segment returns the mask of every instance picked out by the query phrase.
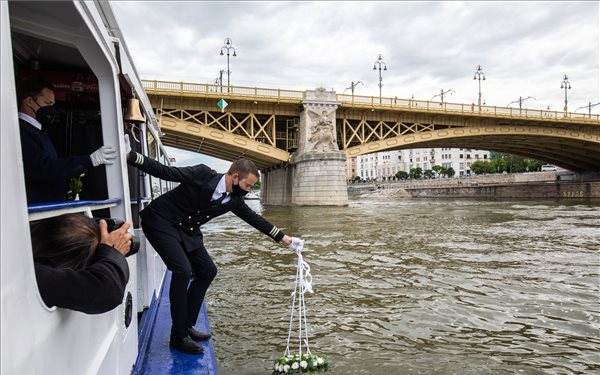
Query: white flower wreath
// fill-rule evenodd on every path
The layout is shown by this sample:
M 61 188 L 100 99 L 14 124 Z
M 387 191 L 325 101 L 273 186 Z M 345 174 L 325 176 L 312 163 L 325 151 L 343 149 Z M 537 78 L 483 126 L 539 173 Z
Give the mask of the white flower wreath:
M 298 265 L 291 309 L 290 323 L 289 327 L 286 350 L 283 355 L 274 363 L 273 370 L 273 374 L 286 374 L 294 372 L 311 372 L 324 370 L 328 370 L 330 366 L 327 357 L 323 355 L 312 354 L 309 347 L 305 300 L 304 297 L 305 292 L 312 293 L 312 277 L 310 273 L 310 266 L 304 261 L 301 253 L 303 249 L 304 241 L 294 238 L 292 246 L 298 256 Z M 298 353 L 293 355 L 290 353 L 290 341 L 294 326 L 294 317 L 297 295 L 298 297 L 298 315 L 297 319 L 298 329 Z

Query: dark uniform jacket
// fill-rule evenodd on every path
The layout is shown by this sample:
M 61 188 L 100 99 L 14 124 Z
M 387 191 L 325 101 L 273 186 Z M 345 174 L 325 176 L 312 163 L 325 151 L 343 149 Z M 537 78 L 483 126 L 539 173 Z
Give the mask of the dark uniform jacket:
M 232 196 L 227 203 L 215 205 L 211 203 L 212 195 L 223 175 L 202 164 L 188 167 L 170 167 L 134 152 L 130 152 L 128 163 L 151 175 L 161 179 L 181 183 L 177 187 L 153 200 L 148 207 L 143 210 L 140 215 L 145 224 L 180 238 L 185 248 L 188 253 L 203 247 L 201 225 L 217 217 L 230 211 L 255 228 L 278 242 L 285 236 L 283 232 L 247 206 L 242 196 Z M 167 223 L 168 228 L 164 227 L 163 223 Z
M 92 263 L 82 270 L 59 269 L 35 262 L 35 269 L 39 292 L 46 305 L 50 307 L 55 306 L 74 310 L 90 314 L 100 314 L 111 310 L 122 303 L 127 283 L 129 279 L 129 271 L 128 264 L 124 256 L 115 249 L 105 244 L 99 244 L 92 259 Z
M 67 201 L 68 181 L 69 177 L 77 177 L 86 170 L 92 168 L 92 163 L 89 155 L 81 156 L 74 156 L 67 158 L 59 158 L 55 148 L 47 134 L 42 130 L 36 128 L 25 120 L 20 119 L 19 122 L 26 188 L 27 199 L 29 204 Z

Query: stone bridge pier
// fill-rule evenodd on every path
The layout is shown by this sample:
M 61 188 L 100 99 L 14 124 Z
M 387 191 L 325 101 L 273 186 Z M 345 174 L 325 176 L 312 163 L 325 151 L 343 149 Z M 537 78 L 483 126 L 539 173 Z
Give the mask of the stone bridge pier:
M 298 148 L 287 165 L 268 169 L 263 172 L 261 178 L 261 200 L 262 204 L 285 205 L 301 205 L 342 206 L 348 204 L 347 184 L 345 174 L 345 153 L 339 150 L 337 143 L 336 124 L 336 110 L 339 104 L 336 100 L 335 92 L 319 88 L 306 91 L 302 102 L 303 110 L 300 114 Z

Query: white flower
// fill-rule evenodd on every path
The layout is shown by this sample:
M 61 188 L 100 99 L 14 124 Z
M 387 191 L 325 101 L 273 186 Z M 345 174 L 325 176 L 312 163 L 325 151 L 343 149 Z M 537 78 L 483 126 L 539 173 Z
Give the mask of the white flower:
M 320 357 L 317 357 L 317 364 L 320 365 L 324 364 L 324 359 Z
M 301 368 L 306 369 L 308 365 L 308 363 L 307 362 L 303 360 L 303 361 L 300 362 L 300 367 L 303 367 Z
M 278 371 L 281 372 L 283 372 L 283 365 L 280 364 L 278 367 Z
M 286 374 L 289 370 L 290 368 L 290 366 L 286 364 L 286 365 L 283 366 L 283 370 Z
M 273 369 L 275 370 L 273 371 L 278 371 L 279 367 L 279 364 L 277 363 L 275 363 Z
M 299 366 L 298 362 L 293 362 L 295 363 L 292 363 L 291 367 L 293 370 L 297 370 L 299 367 Z

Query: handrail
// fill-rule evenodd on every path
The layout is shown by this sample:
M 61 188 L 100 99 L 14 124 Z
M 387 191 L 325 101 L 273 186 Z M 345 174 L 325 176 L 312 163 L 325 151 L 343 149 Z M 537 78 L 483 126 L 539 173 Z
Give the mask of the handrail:
M 160 92 L 176 92 L 182 94 L 202 94 L 214 96 L 231 96 L 235 95 L 250 98 L 264 98 L 277 99 L 280 101 L 286 101 L 301 102 L 304 97 L 304 91 L 263 88 L 239 86 L 224 86 L 216 84 L 207 84 L 178 82 L 142 80 L 142 84 L 147 93 Z
M 118 198 L 110 198 L 112 199 L 98 200 L 86 200 L 70 201 L 36 204 L 28 205 L 29 219 L 31 221 L 47 218 L 69 213 L 85 212 L 89 209 L 94 210 L 102 209 L 117 206 L 122 200 Z
M 443 112 L 453 114 L 460 114 L 515 117 L 528 119 L 561 120 L 569 119 L 586 120 L 591 120 L 594 122 L 600 122 L 600 115 L 596 114 L 589 115 L 584 113 L 553 111 L 547 110 L 493 106 L 459 103 L 428 101 L 411 99 L 391 98 L 381 98 L 381 103 L 379 103 L 379 97 L 369 96 L 363 96 L 344 94 L 337 94 L 337 101 L 342 105 L 346 105 L 353 107 L 379 109 L 408 109 L 417 111 L 421 110 L 426 111 Z
M 503 117 L 563 121 L 567 119 L 600 124 L 600 115 L 571 112 L 552 111 L 548 110 L 505 107 L 459 103 L 428 101 L 386 97 L 364 96 L 345 94 L 336 94 L 336 100 L 340 105 L 359 108 L 409 110 L 418 111 L 439 112 L 451 114 Z M 208 84 L 151 80 L 142 80 L 142 85 L 149 94 L 162 92 L 171 93 L 178 93 L 182 95 L 201 94 L 219 97 L 224 96 L 228 97 L 235 96 L 251 99 L 273 99 L 279 102 L 287 102 L 300 103 L 304 98 L 305 91 L 251 87 L 239 86 L 226 86 L 215 84 Z

